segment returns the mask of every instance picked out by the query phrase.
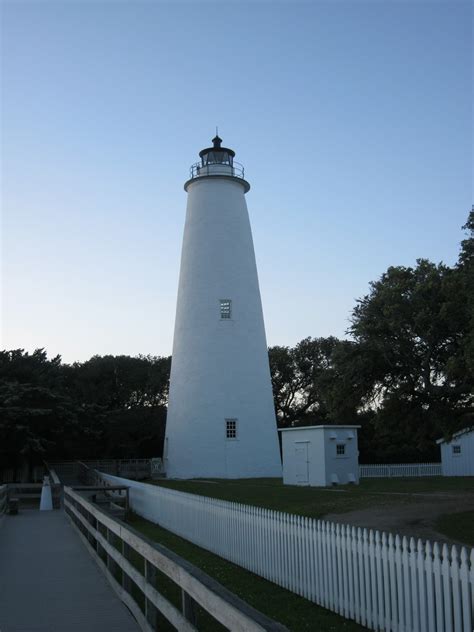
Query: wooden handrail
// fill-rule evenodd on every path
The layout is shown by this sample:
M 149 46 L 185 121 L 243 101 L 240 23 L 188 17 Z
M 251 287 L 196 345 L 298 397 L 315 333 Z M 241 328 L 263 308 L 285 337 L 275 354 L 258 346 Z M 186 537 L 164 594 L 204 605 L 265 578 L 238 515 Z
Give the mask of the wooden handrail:
M 40 501 L 43 484 L 41 483 L 8 483 L 2 486 L 6 488 L 6 496 L 7 500 L 13 496 L 21 500 L 29 500 L 36 499 Z M 51 486 L 51 490 L 54 509 L 59 508 L 61 500 L 61 485 L 52 483 Z M 0 485 L 0 514 L 2 510 L 1 491 L 2 487 Z
M 50 479 L 51 477 L 51 483 L 57 485 L 61 485 L 61 482 L 55 470 L 53 469 L 48 468 Z
M 250 606 L 199 569 L 168 549 L 150 540 L 124 523 L 112 518 L 71 488 L 64 487 L 64 505 L 71 522 L 78 530 L 95 559 L 120 597 L 132 611 L 142 630 L 152 632 L 154 628 L 149 622 L 149 607 L 150 603 L 178 629 L 185 631 L 198 630 L 195 626 L 193 604 L 197 603 L 213 617 L 228 629 L 243 632 L 288 632 L 286 627 L 270 619 Z M 155 569 L 166 575 L 182 589 L 183 613 L 160 594 L 149 581 Z M 146 572 L 144 576 L 127 560 L 127 552 L 131 548 L 145 559 Z M 130 580 L 135 583 L 145 596 L 145 614 L 130 595 Z M 109 569 L 114 563 L 122 570 L 124 579 L 121 587 Z M 122 542 L 122 553 L 109 543 L 111 533 Z M 104 563 L 99 555 L 100 550 L 105 552 L 108 563 Z M 100 532 L 99 525 L 106 529 L 106 537 Z

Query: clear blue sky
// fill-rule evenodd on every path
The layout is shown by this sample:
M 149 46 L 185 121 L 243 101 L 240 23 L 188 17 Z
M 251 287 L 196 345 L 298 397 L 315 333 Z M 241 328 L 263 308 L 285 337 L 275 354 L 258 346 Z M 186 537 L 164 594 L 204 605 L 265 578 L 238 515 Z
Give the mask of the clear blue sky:
M 454 264 L 471 204 L 471 109 L 472 19 L 470 3 L 461 1 L 327 2 L 12 2 L 2 1 L 2 348 L 44 348 L 68 362 L 85 360 L 94 354 L 170 354 L 186 199 L 182 186 L 199 150 L 208 145 L 217 125 L 226 145 L 234 148 L 252 186 L 248 196 L 269 345 L 292 345 L 306 336 L 344 336 L 354 303 L 390 265 L 413 265 L 418 257 Z

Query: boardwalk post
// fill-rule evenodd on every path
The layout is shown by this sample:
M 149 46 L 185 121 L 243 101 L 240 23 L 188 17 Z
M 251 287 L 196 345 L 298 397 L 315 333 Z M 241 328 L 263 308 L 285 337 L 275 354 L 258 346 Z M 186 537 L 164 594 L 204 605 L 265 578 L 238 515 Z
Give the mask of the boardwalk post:
M 131 580 L 127 573 L 122 568 L 122 586 L 125 591 L 130 594 L 131 592 Z M 122 556 L 128 561 L 130 557 L 129 552 L 130 546 L 122 539 Z
M 186 620 L 187 620 L 192 624 L 196 626 L 197 622 L 196 603 L 195 602 L 184 589 L 181 590 L 182 596 L 182 612 Z
M 116 580 L 117 578 L 117 570 L 118 566 L 108 551 L 104 551 L 106 552 L 107 567 L 109 571 Z M 108 543 L 112 546 L 114 546 L 114 535 L 112 531 L 108 528 L 106 528 L 106 538 Z
M 95 539 L 95 545 L 96 551 L 99 556 L 100 553 L 100 544 L 98 539 Z M 93 518 L 93 522 L 92 525 L 95 529 L 97 532 L 99 529 L 99 525 L 97 519 Z
M 154 630 L 157 629 L 157 611 L 155 607 L 149 599 L 145 598 L 145 615 L 146 619 L 149 624 Z M 157 571 L 156 567 L 152 564 L 144 557 L 145 567 L 145 574 L 146 580 L 153 588 L 158 589 L 157 584 Z
M 107 550 L 106 552 L 106 565 L 108 570 L 113 574 L 112 564 L 112 560 Z M 106 539 L 109 544 L 111 544 L 111 536 L 109 528 L 106 527 L 105 533 Z

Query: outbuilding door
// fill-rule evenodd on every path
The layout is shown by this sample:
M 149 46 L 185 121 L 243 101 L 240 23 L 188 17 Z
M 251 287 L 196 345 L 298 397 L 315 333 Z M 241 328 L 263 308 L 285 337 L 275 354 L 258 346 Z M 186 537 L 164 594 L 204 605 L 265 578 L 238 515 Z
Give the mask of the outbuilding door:
M 295 460 L 296 482 L 297 485 L 309 485 L 309 473 L 308 450 L 308 442 L 302 442 L 300 443 L 295 443 Z

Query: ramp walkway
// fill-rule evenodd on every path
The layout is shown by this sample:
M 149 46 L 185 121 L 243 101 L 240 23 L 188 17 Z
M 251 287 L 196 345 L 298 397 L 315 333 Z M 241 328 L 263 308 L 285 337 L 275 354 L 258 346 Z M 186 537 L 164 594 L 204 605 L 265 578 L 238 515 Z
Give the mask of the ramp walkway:
M 127 608 L 115 593 L 86 549 L 62 510 L 46 511 L 41 512 L 36 509 L 22 509 L 18 515 L 0 517 L 0 632 L 137 632 L 139 627 Z

